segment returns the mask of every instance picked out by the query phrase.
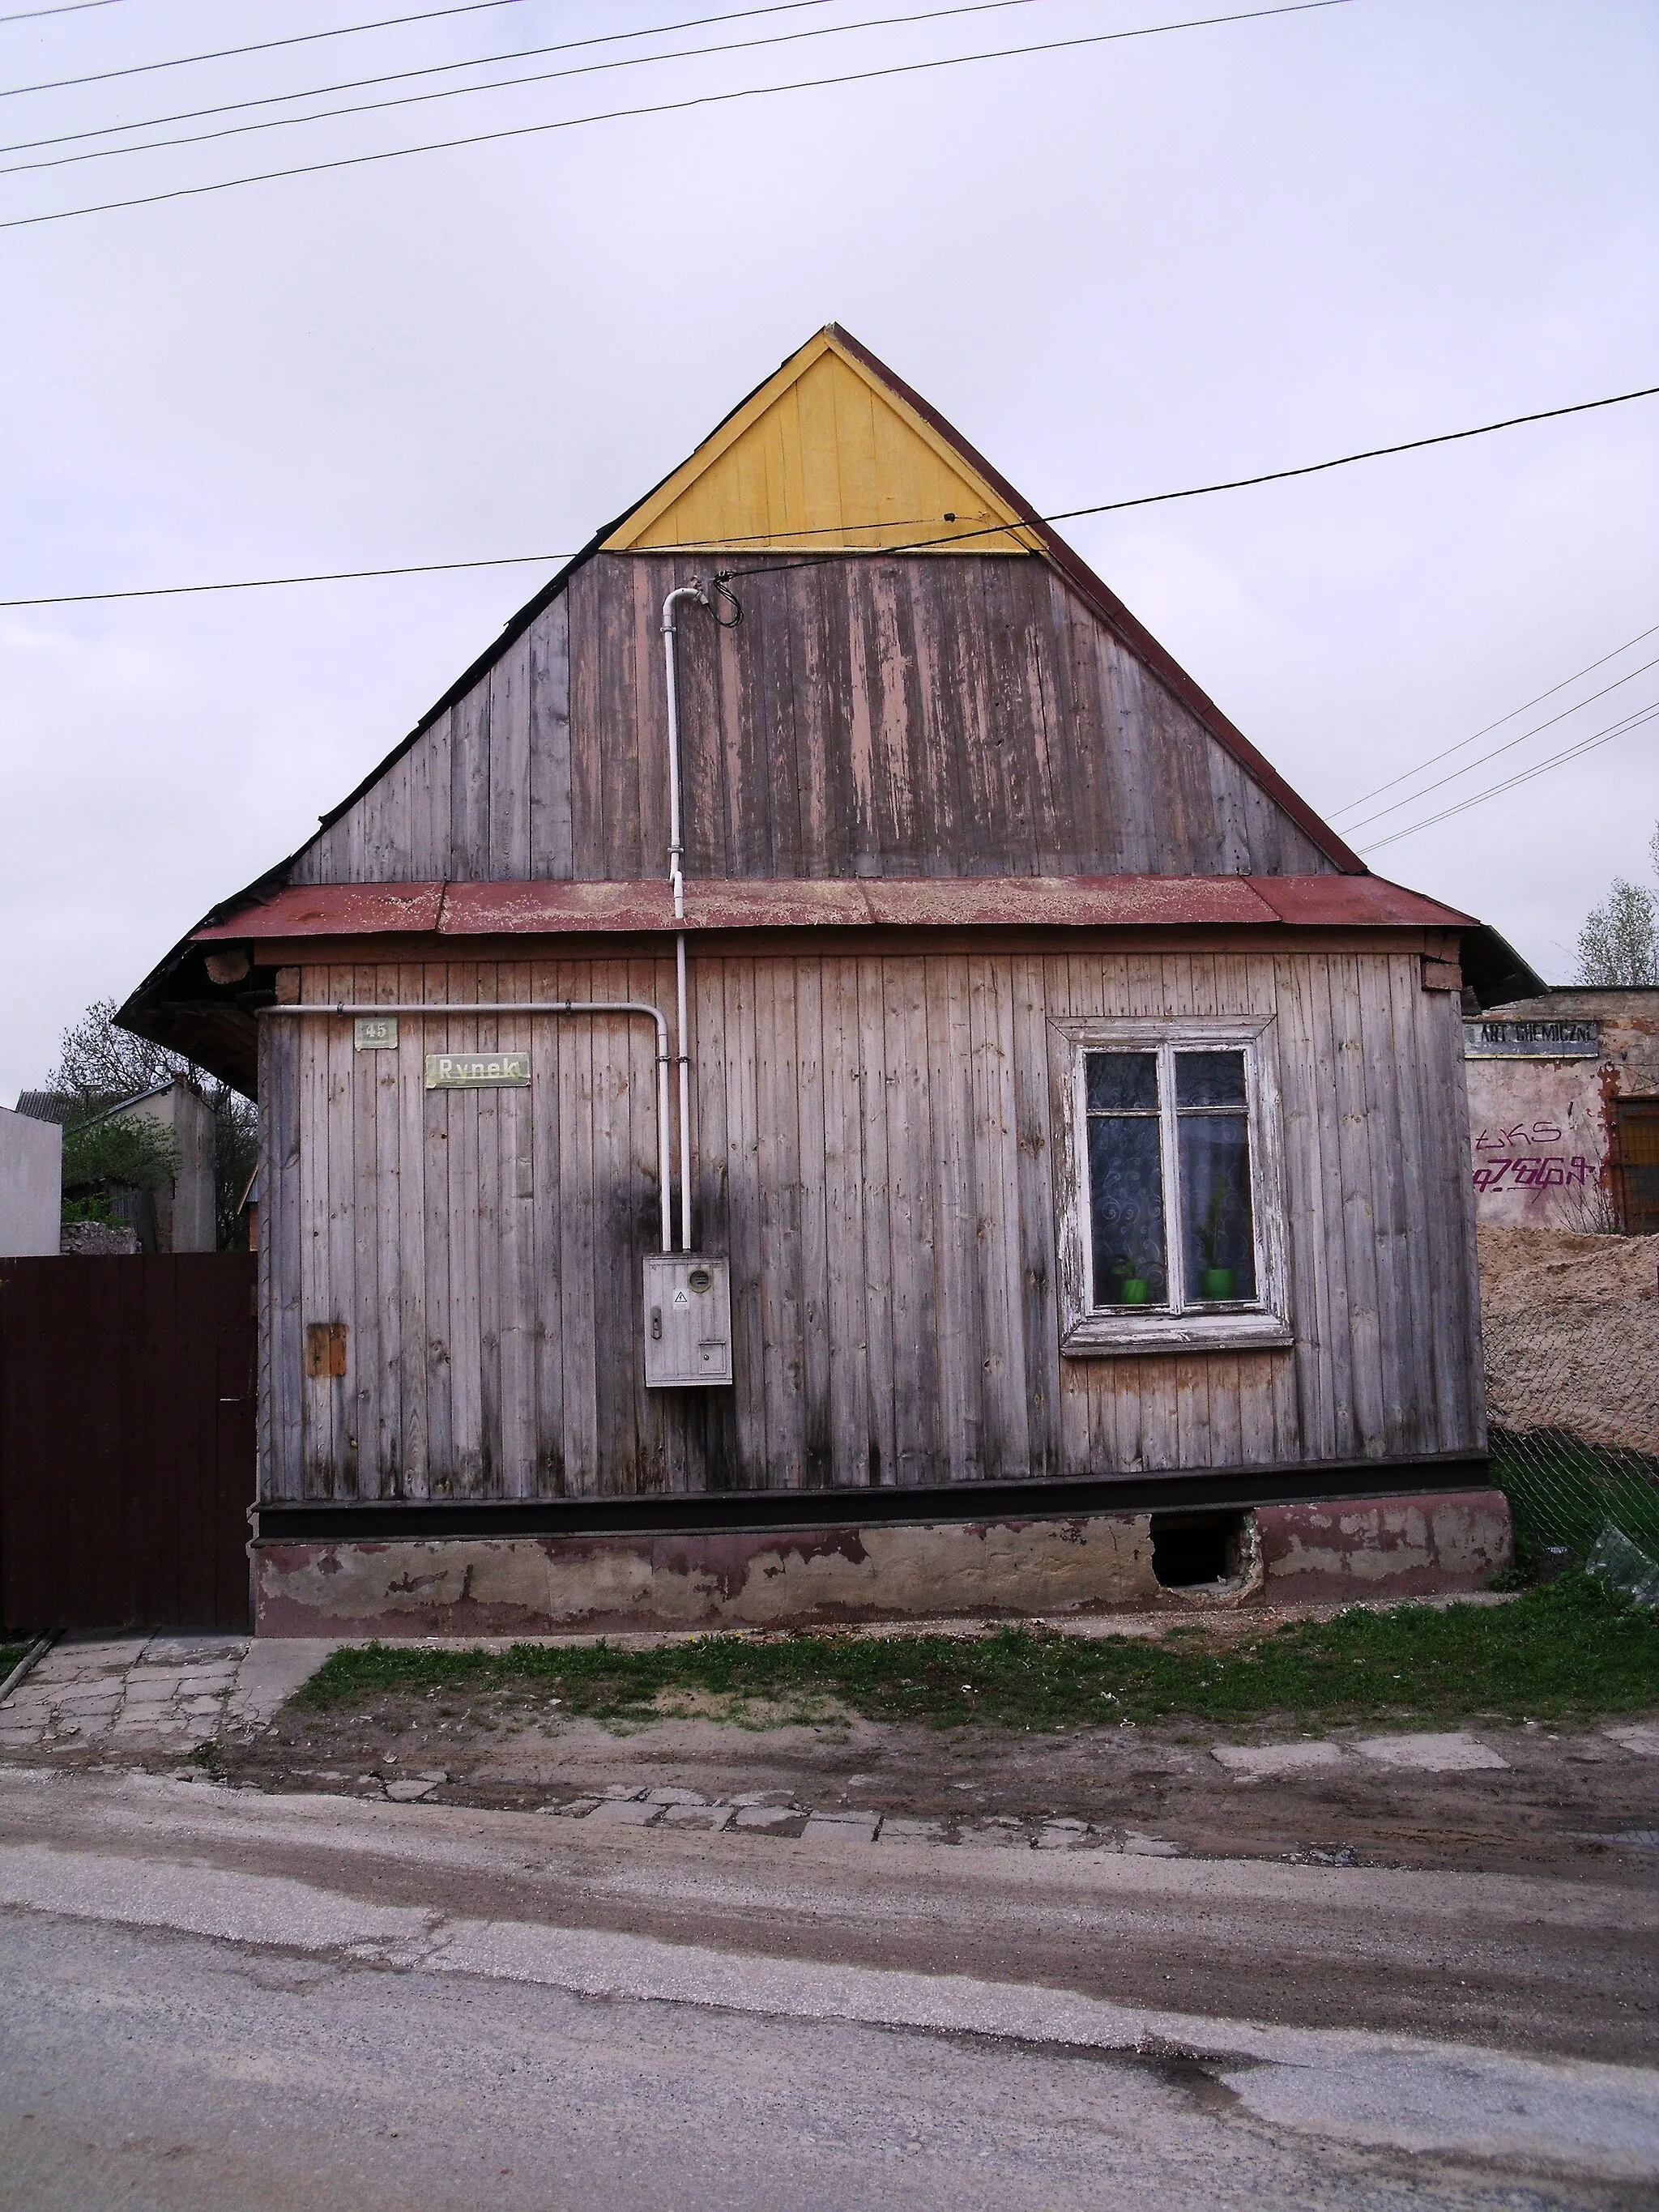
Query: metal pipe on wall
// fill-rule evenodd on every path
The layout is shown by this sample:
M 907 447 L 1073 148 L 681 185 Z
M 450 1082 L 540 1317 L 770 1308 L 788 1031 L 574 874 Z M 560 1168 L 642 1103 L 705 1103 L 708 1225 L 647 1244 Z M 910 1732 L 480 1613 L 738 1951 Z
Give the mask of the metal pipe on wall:
M 668 1030 L 665 1014 L 649 1002 L 628 1000 L 564 1001 L 520 1001 L 507 1002 L 306 1003 L 278 1005 L 257 1010 L 260 1018 L 320 1015 L 374 1018 L 427 1016 L 459 1017 L 544 1015 L 556 1017 L 611 1014 L 652 1019 L 657 1030 L 657 1109 L 661 1249 L 665 1253 L 672 1249 Z M 684 1018 L 682 997 L 682 1034 Z M 684 993 L 684 966 L 680 990 Z
M 670 817 L 669 872 L 675 921 L 682 925 L 684 920 L 684 833 L 675 619 L 676 603 L 685 599 L 707 606 L 708 597 L 701 581 L 672 590 L 663 603 L 662 623 L 666 678 Z M 692 1249 L 691 1194 L 692 1170 L 690 1131 L 690 1063 L 687 1044 L 689 1021 L 686 942 L 683 927 L 676 938 L 678 1143 L 680 1177 L 680 1249 L 688 1252 Z

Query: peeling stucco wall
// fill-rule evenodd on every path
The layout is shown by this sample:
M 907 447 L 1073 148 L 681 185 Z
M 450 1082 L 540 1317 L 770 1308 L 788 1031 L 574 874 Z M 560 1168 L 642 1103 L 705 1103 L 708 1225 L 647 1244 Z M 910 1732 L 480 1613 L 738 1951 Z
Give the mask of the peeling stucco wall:
M 1595 1023 L 1599 1045 L 1593 1057 L 1465 1057 L 1477 1220 L 1594 1233 L 1614 1225 L 1610 1172 L 1610 1102 L 1620 1097 L 1659 1097 L 1659 989 L 1559 989 L 1533 1000 L 1490 1009 L 1468 1029 L 1506 1023 Z
M 382 1541 L 258 1540 L 253 1547 L 256 1624 L 262 1635 L 398 1637 L 782 1627 L 934 1617 L 1043 1617 L 1215 1601 L 1218 1592 L 1160 1591 L 1153 1574 L 1151 1517 L 1144 1513 L 1023 1521 L 646 1535 L 410 1538 Z M 1496 1492 L 1256 1510 L 1233 1600 L 1395 1595 L 1478 1588 L 1510 1559 L 1507 1507 Z

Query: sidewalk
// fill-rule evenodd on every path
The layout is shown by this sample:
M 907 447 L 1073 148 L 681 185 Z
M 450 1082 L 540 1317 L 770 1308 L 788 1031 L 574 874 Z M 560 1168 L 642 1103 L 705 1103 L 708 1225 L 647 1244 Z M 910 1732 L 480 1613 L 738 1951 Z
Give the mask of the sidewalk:
M 0 1758 L 33 1750 L 102 1748 L 150 1754 L 167 1748 L 183 1755 L 218 1737 L 248 1738 L 266 1724 L 336 1646 L 320 1641 L 253 1641 L 245 1636 L 157 1634 L 125 1637 L 65 1636 L 52 1646 L 0 1706 Z

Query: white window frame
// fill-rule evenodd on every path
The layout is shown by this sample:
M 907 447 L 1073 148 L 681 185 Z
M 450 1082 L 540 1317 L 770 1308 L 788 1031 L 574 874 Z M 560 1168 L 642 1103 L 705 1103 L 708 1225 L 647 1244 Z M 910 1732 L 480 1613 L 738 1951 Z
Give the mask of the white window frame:
M 1153 1021 L 1097 1018 L 1053 1020 L 1064 1053 L 1057 1164 L 1058 1250 L 1062 1352 L 1066 1356 L 1124 1355 L 1161 1350 L 1272 1348 L 1291 1344 L 1279 1076 L 1267 1017 L 1226 1019 L 1196 1018 Z M 1156 1308 L 1095 1308 L 1085 1055 L 1114 1050 L 1157 1051 L 1169 1303 Z M 1178 1048 L 1243 1051 L 1256 1290 L 1253 1299 L 1193 1305 L 1185 1297 L 1184 1224 L 1181 1210 L 1178 1132 L 1172 1062 Z

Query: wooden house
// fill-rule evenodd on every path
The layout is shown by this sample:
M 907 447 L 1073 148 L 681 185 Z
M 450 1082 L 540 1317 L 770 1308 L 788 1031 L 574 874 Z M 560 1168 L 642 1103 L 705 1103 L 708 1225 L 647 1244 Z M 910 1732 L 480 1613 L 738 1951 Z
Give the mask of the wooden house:
M 1440 1587 L 1481 1581 L 1505 1557 L 1507 1516 L 1485 1484 L 1485 1428 L 1459 994 L 1514 997 L 1513 957 L 1471 918 L 1372 876 L 1055 533 L 945 422 L 835 325 L 782 364 L 677 470 L 557 574 L 296 854 L 209 915 L 136 992 L 122 1018 L 257 1094 L 262 1115 L 258 1620 L 276 1633 L 734 1621 L 1146 1602 L 1172 1589 L 1243 1598 L 1263 1585 Z

